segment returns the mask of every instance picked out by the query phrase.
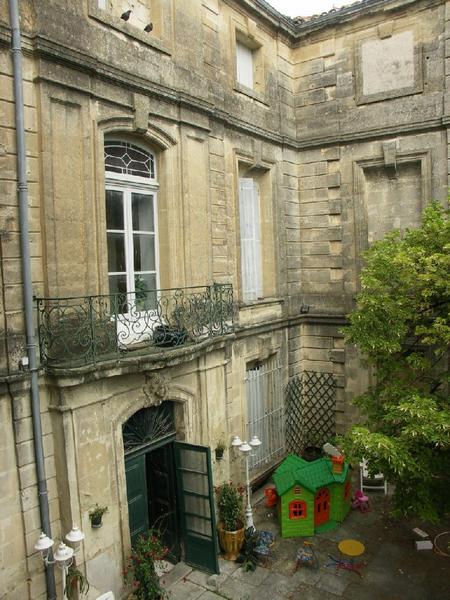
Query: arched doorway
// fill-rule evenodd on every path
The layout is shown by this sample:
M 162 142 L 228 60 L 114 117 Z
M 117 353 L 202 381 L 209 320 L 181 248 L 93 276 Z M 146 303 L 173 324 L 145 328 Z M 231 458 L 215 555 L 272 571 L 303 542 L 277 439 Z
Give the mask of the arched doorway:
M 129 418 L 122 427 L 130 534 L 132 546 L 139 535 L 145 535 L 150 528 L 156 528 L 161 532 L 164 543 L 170 550 L 169 558 L 176 563 L 182 556 L 188 564 L 206 571 L 218 573 L 217 546 L 211 465 L 210 448 L 176 441 L 176 432 L 172 402 L 163 402 L 160 406 L 141 409 Z
M 178 526 L 173 443 L 176 435 L 172 403 L 166 402 L 158 407 L 144 408 L 135 413 L 123 426 L 122 431 L 125 455 L 125 466 L 131 542 L 133 546 L 139 535 L 145 535 L 151 527 L 161 530 L 165 545 L 170 548 L 172 560 L 178 561 L 180 557 L 179 530 Z

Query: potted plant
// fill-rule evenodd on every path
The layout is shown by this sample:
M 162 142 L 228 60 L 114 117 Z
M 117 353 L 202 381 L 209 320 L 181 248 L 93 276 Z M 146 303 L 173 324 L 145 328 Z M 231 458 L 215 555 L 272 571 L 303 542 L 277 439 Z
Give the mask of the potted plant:
M 68 569 L 66 576 L 66 586 L 64 592 L 68 600 L 71 600 L 78 597 L 76 594 L 77 588 L 80 595 L 87 595 L 90 587 L 89 583 L 87 579 L 83 574 L 75 565 L 71 565 Z
M 228 560 L 236 560 L 239 554 L 244 541 L 243 492 L 243 488 L 235 485 L 231 482 L 226 482 L 216 488 L 218 516 L 218 526 L 219 542 L 224 554 L 224 558 Z
M 160 600 L 167 598 L 167 594 L 161 586 L 156 567 L 156 563 L 165 559 L 169 552 L 169 548 L 164 545 L 161 539 L 161 535 L 159 531 L 152 529 L 144 536 L 139 536 L 128 560 L 123 574 L 125 583 L 129 585 L 133 591 L 133 598 L 136 600 Z
M 223 459 L 224 453 L 226 446 L 223 440 L 221 438 L 217 444 L 216 448 L 215 449 L 215 457 L 217 461 L 219 461 Z
M 246 572 L 251 571 L 255 571 L 258 563 L 259 557 L 257 551 L 258 544 L 260 543 L 260 534 L 254 527 L 250 527 L 244 530 L 244 543 L 240 553 L 236 561 L 237 563 L 241 564 L 242 569 Z
M 98 528 L 102 526 L 102 518 L 104 514 L 108 511 L 108 506 L 102 506 L 96 503 L 94 507 L 89 511 L 89 516 L 91 523 L 91 528 Z

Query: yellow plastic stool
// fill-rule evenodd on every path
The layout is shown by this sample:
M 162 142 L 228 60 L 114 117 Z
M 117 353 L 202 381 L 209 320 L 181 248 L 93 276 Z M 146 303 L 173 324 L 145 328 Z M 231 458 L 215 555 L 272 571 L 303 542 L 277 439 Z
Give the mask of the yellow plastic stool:
M 356 540 L 351 539 L 341 540 L 338 545 L 339 551 L 343 554 L 348 556 L 353 557 L 359 556 L 363 554 L 365 550 L 364 544 Z

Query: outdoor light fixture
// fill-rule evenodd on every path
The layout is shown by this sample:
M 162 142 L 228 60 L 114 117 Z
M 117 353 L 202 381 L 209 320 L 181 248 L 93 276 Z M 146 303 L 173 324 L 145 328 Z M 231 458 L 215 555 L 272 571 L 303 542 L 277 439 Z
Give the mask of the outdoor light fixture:
M 34 548 L 41 553 L 41 556 L 46 566 L 51 564 L 55 564 L 62 570 L 62 596 L 63 600 L 67 600 L 66 589 L 66 577 L 68 568 L 72 565 L 74 556 L 85 536 L 83 532 L 78 527 L 73 526 L 72 530 L 64 537 L 69 543 L 73 544 L 74 548 L 67 546 L 62 540 L 59 544 L 51 560 L 50 549 L 54 546 L 54 541 L 42 532 Z
M 153 29 L 153 23 L 151 22 L 149 23 L 144 27 L 144 31 L 148 33 L 152 31 Z
M 246 528 L 250 528 L 255 529 L 254 525 L 252 508 L 251 503 L 251 485 L 249 475 L 249 458 L 251 451 L 259 447 L 262 443 L 256 435 L 253 435 L 249 443 L 246 441 L 242 442 L 239 436 L 234 436 L 231 443 L 232 447 L 238 448 L 240 452 L 244 455 L 246 468 L 247 503 L 245 511 L 246 521 Z
M 234 436 L 231 443 L 232 447 L 240 447 L 242 444 L 242 442 L 239 436 Z
M 130 17 L 132 10 L 130 9 L 122 13 L 120 18 L 125 21 L 128 21 Z

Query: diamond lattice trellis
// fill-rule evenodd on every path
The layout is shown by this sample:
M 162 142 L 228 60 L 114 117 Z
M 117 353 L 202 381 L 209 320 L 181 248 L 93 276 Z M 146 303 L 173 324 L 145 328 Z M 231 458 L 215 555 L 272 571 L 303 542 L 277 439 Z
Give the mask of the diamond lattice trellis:
M 291 378 L 285 390 L 286 406 L 286 448 L 289 453 L 301 454 L 306 446 L 316 446 L 320 447 L 334 436 L 335 428 L 336 381 L 332 373 L 306 371 Z

